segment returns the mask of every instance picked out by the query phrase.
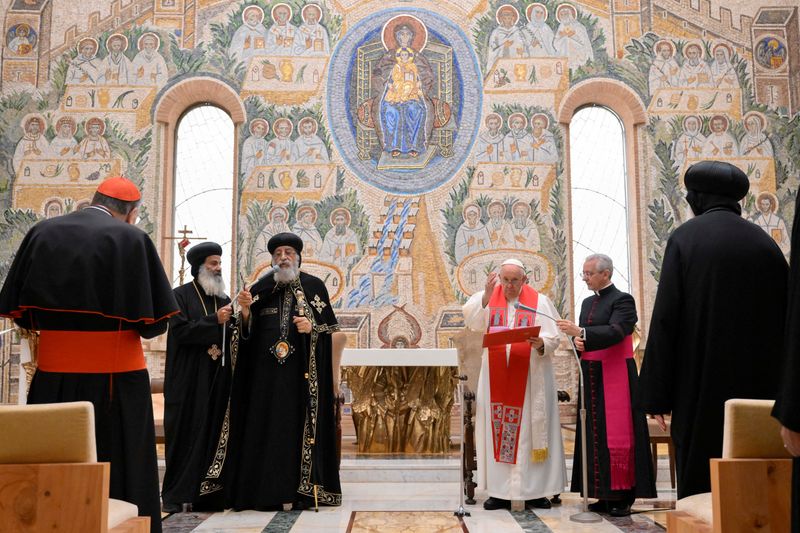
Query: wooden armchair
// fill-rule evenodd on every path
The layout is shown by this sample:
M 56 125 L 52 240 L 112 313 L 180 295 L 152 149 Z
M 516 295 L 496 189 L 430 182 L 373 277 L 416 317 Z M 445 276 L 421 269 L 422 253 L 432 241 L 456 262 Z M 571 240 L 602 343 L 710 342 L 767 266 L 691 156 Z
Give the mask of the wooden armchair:
M 91 402 L 73 402 L 71 403 L 31 405 L 0 405 L 0 425 L 3 429 L 3 436 L 0 440 L 0 531 L 29 532 L 58 531 L 64 533 L 150 533 L 150 517 L 137 517 L 138 509 L 134 504 L 108 498 L 109 486 L 110 464 L 97 462 L 94 427 L 94 412 Z
M 699 494 L 678 500 L 675 511 L 667 513 L 667 532 L 672 533 L 740 533 L 758 531 L 775 533 L 789 531 L 791 518 L 791 488 L 792 462 L 782 443 L 779 423 L 770 416 L 774 402 L 770 400 L 753 400 L 734 399 L 726 401 L 722 459 L 711 459 L 711 493 Z

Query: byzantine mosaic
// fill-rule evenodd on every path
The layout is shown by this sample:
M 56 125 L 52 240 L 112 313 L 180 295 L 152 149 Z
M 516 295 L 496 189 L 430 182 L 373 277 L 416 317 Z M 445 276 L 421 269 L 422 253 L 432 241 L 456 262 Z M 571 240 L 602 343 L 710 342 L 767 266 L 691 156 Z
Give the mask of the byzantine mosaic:
M 688 216 L 679 179 L 688 164 L 709 157 L 739 165 L 752 179 L 743 214 L 769 233 L 787 254 L 800 157 L 800 25 L 794 0 L 760 2 L 687 0 L 567 1 L 542 0 L 423 1 L 291 0 L 114 0 L 110 2 L 4 1 L 0 109 L 0 201 L 2 205 L 0 271 L 2 277 L 22 236 L 35 221 L 83 207 L 102 178 L 124 172 L 146 191 L 141 224 L 165 253 L 164 189 L 171 181 L 162 175 L 163 142 L 154 123 L 154 109 L 173 85 L 195 78 L 209 78 L 236 91 L 248 118 L 237 128 L 236 267 L 246 279 L 254 279 L 268 265 L 267 239 L 279 231 L 292 231 L 304 238 L 304 269 L 324 279 L 353 346 L 451 346 L 461 329 L 460 303 L 483 286 L 486 273 L 512 254 L 527 265 L 531 285 L 549 295 L 564 316 L 571 308 L 568 184 L 566 126 L 557 122 L 561 106 L 575 84 L 610 78 L 633 90 L 648 116 L 636 133 L 639 143 L 630 189 L 639 202 L 634 221 L 644 239 L 638 256 L 641 308 L 651 307 L 666 238 Z M 392 323 L 394 335 L 380 325 Z

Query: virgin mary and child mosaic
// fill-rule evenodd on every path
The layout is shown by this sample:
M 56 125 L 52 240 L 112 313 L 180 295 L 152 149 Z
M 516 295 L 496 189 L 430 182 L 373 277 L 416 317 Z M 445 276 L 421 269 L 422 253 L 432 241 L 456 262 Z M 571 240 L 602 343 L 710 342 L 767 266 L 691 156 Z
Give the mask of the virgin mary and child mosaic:
M 477 63 L 466 36 L 450 22 L 428 11 L 417 9 L 384 11 L 360 23 L 347 34 L 335 52 L 328 80 L 329 113 L 335 142 L 350 167 L 366 180 L 390 192 L 417 193 L 433 189 L 451 177 L 463 162 L 474 140 L 481 105 L 480 76 Z

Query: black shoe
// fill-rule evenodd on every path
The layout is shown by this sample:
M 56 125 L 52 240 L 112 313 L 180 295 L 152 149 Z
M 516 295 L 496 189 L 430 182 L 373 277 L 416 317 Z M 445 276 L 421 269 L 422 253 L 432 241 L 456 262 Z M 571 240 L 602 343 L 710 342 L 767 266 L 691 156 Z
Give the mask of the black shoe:
M 616 517 L 625 517 L 631 515 L 631 504 L 625 501 L 610 501 L 608 504 L 608 511 L 611 516 Z
M 483 506 L 485 510 L 510 509 L 510 501 L 490 496 L 484 503 Z
M 608 512 L 608 504 L 607 500 L 600 499 L 596 502 L 592 503 L 588 505 L 588 511 L 598 513 L 604 513 Z
M 183 505 L 179 503 L 166 503 L 166 502 L 162 504 L 162 512 L 171 514 L 183 512 Z
M 560 497 L 560 494 L 557 494 L 550 498 L 551 505 L 559 505 L 563 502 L 562 501 Z
M 549 509 L 552 507 L 550 500 L 545 497 L 541 497 L 541 498 L 526 500 L 525 505 L 526 503 L 526 508 Z

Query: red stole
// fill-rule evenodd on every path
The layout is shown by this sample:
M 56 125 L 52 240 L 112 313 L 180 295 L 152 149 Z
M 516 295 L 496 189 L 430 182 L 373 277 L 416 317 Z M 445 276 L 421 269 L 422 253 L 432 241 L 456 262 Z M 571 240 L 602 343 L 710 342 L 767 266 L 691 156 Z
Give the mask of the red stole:
M 490 395 L 494 458 L 496 462 L 516 464 L 516 460 L 523 408 L 530 363 L 531 345 L 526 341 L 511 344 L 508 359 L 505 345 L 489 346 L 488 352 Z M 508 327 L 508 304 L 502 290 L 502 286 L 498 284 L 494 289 L 489 301 L 489 333 Z M 519 297 L 519 303 L 537 309 L 539 294 L 527 284 L 522 287 Z M 514 327 L 534 326 L 535 314 L 519 308 L 516 312 Z
M 600 361 L 602 366 L 607 442 L 611 465 L 611 490 L 629 490 L 635 484 L 635 476 L 632 414 L 627 365 L 627 360 L 633 357 L 632 337 L 628 335 L 620 342 L 608 348 L 583 353 L 581 359 L 589 361 Z

